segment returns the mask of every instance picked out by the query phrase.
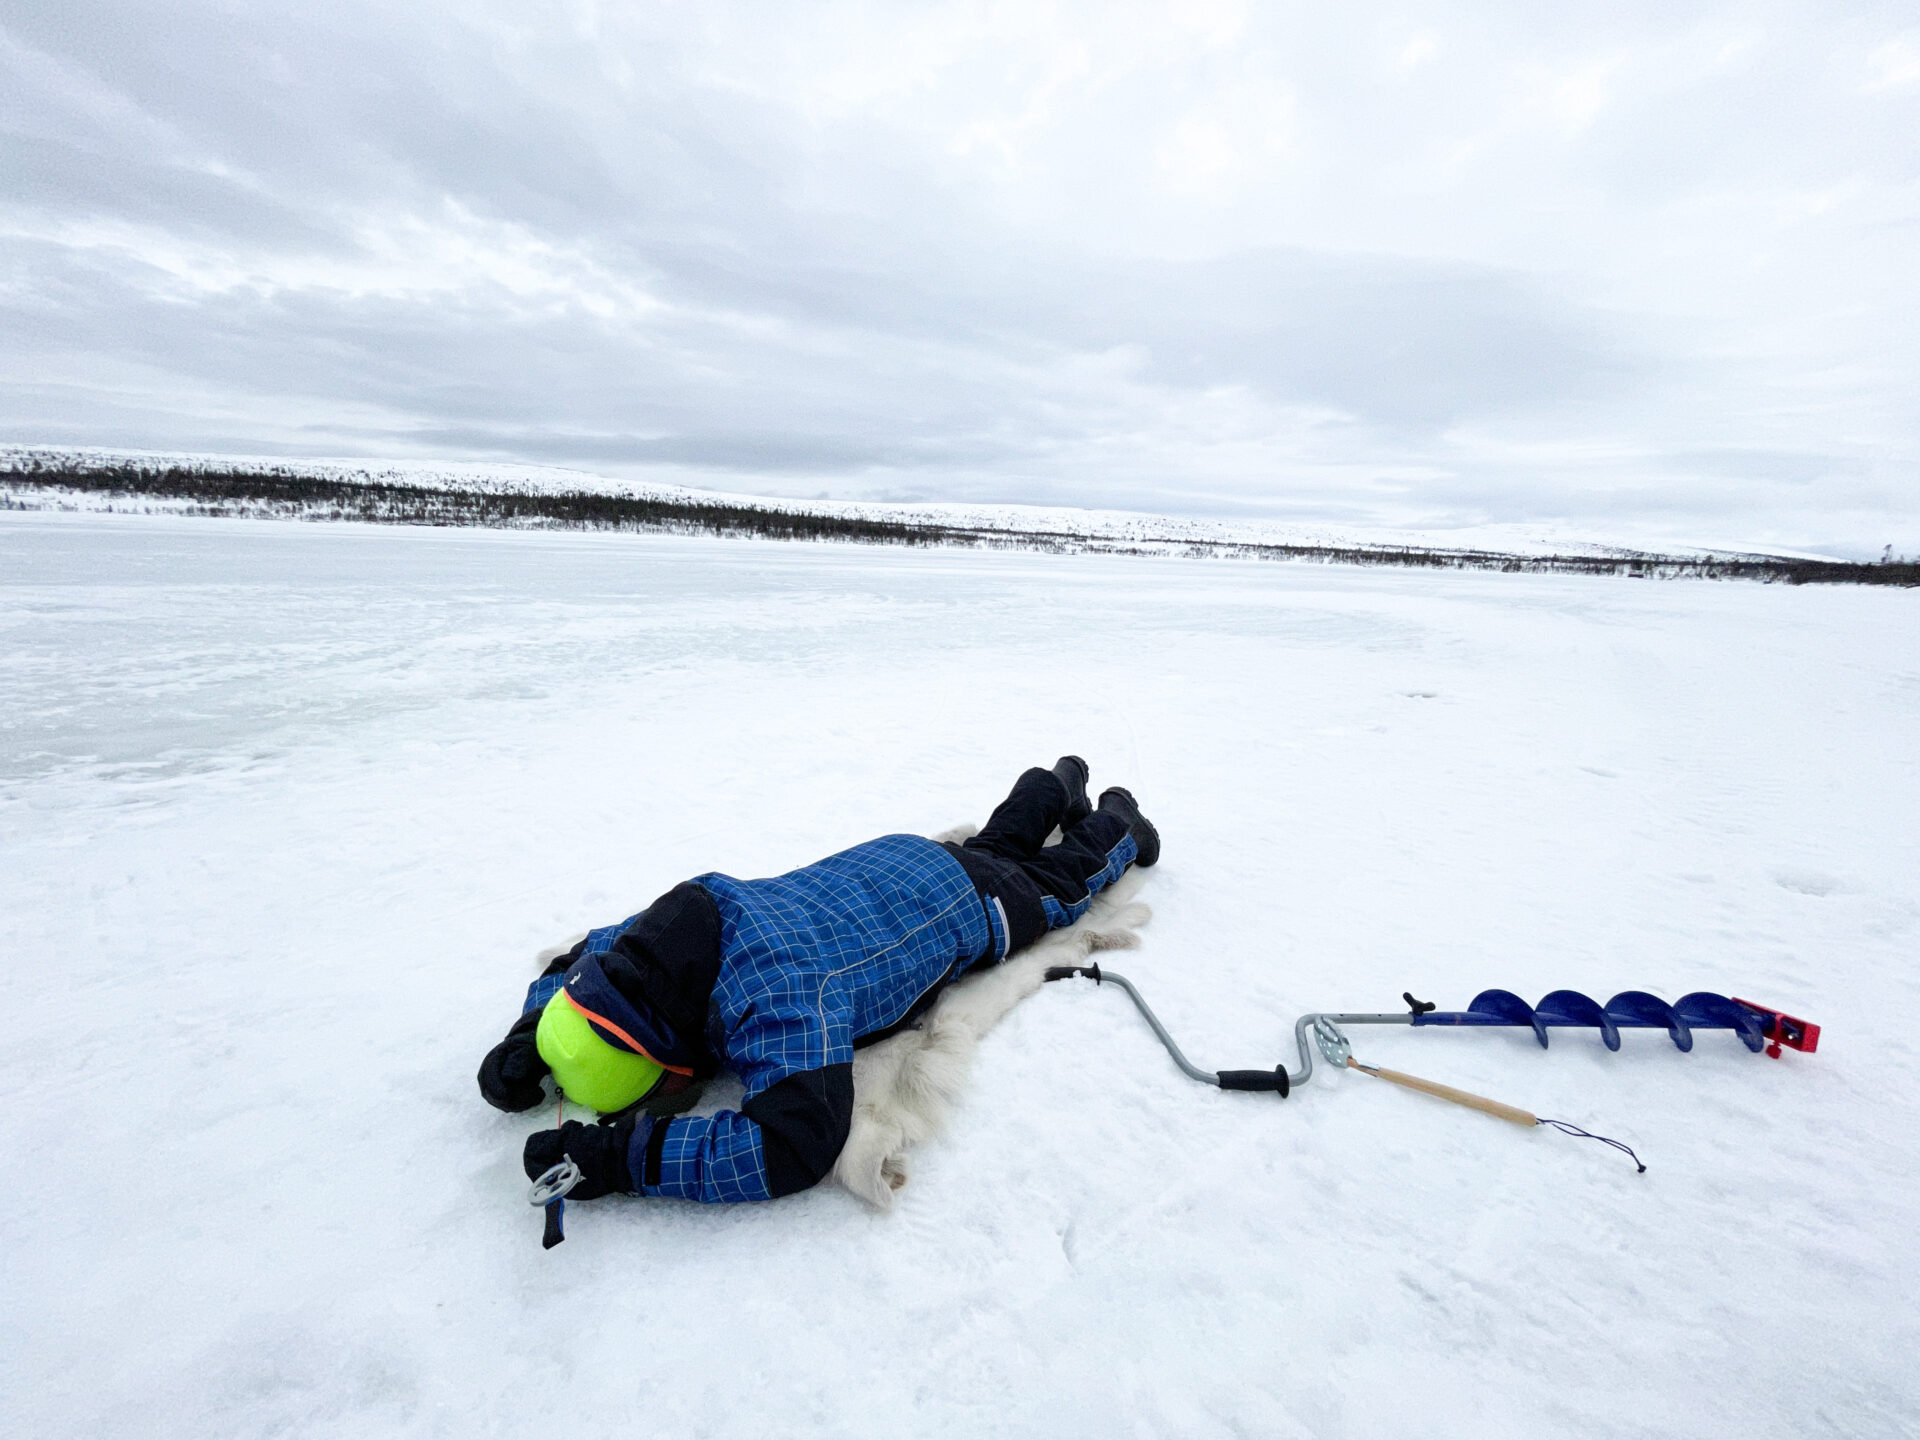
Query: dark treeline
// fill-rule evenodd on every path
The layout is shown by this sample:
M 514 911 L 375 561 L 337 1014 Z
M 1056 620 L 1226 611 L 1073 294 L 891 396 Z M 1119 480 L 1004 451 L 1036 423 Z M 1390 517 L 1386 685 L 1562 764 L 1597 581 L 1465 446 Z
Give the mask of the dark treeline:
M 689 502 L 579 492 L 556 493 L 458 491 L 395 483 L 305 476 L 292 472 L 121 465 L 60 469 L 38 461 L 0 473 L 5 480 L 116 497 L 149 497 L 189 501 L 211 513 L 272 511 L 296 516 L 419 525 L 518 528 L 539 525 L 573 529 L 637 529 L 810 540 L 831 539 L 900 544 L 936 544 L 951 537 L 944 528 L 831 516 L 820 516 L 717 502 Z
M 63 464 L 38 457 L 19 457 L 0 470 L 0 482 L 119 498 L 185 501 L 193 514 L 258 515 L 452 527 L 606 529 L 920 546 L 933 545 L 1304 560 L 1330 563 L 1539 572 L 1920 586 L 1920 563 L 1905 560 L 1857 563 L 1761 557 L 1699 559 L 1648 554 L 1541 556 L 1415 548 L 1316 546 L 1144 538 L 1132 540 L 1058 532 L 1018 531 L 851 517 L 714 501 L 633 497 L 580 491 L 555 493 L 446 490 L 381 480 L 312 476 L 290 469 L 252 470 L 133 464 Z

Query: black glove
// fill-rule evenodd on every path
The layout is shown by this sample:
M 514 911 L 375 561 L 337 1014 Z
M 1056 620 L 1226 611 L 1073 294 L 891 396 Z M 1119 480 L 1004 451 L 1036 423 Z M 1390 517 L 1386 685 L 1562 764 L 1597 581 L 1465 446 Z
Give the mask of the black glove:
M 535 1132 L 525 1142 L 522 1165 L 529 1180 L 533 1180 L 566 1157 L 572 1159 L 582 1172 L 582 1179 L 567 1196 L 571 1199 L 588 1200 L 616 1193 L 633 1193 L 635 1189 L 628 1163 L 629 1148 L 635 1128 L 635 1121 L 625 1120 L 613 1125 L 589 1125 L 569 1120 L 560 1129 Z
M 539 1105 L 545 1097 L 541 1081 L 549 1072 L 549 1067 L 539 1054 L 535 1037 L 542 1011 L 536 1009 L 521 1016 L 510 1029 L 506 1038 L 489 1052 L 481 1064 L 477 1077 L 482 1096 L 493 1106 L 506 1112 L 521 1112 Z

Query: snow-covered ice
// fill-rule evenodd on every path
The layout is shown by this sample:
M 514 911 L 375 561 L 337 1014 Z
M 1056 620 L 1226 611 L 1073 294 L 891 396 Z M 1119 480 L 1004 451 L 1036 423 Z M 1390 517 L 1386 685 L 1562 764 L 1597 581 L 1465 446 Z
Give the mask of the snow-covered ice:
M 7 984 L 2 1429 L 10 1435 L 915 1435 L 1184 1436 L 1915 1434 L 1920 1130 L 1920 634 L 1911 593 L 572 534 L 518 534 L 94 515 L 0 514 L 0 935 Z M 1396 1009 L 1402 989 L 1455 1008 L 1483 988 L 1734 992 L 1822 1023 L 1821 1053 L 1771 1061 L 1707 1031 L 1689 1056 L 1642 1030 L 1616 1056 L 1577 1032 L 1354 1032 L 1356 1054 L 1625 1138 L 1650 1164 L 1323 1069 L 1294 1099 L 1222 1093 L 1183 1080 L 1119 993 L 1048 986 L 993 1032 L 947 1134 L 924 1148 L 890 1217 L 831 1189 L 747 1209 L 617 1200 L 570 1206 L 568 1243 L 545 1254 L 517 1161 L 521 1137 L 549 1117 L 500 1117 L 475 1092 L 474 1067 L 516 1013 L 537 947 L 630 911 L 693 872 L 775 873 L 871 835 L 980 818 L 1019 769 L 1069 750 L 1135 791 L 1166 837 L 1143 948 L 1118 960 L 1201 1064 L 1239 1068 L 1290 1059 L 1291 1021 L 1307 1009 Z

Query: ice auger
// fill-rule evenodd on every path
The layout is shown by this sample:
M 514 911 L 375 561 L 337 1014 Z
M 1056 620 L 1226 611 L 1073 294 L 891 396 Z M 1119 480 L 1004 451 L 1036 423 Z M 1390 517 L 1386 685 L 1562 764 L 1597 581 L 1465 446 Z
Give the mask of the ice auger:
M 1299 1069 L 1207 1071 L 1191 1064 L 1130 980 L 1096 965 L 1049 967 L 1044 976 L 1048 982 L 1081 976 L 1124 989 L 1182 1071 L 1193 1079 L 1229 1090 L 1270 1092 L 1284 1098 L 1311 1078 L 1315 1047 L 1330 1064 L 1355 1070 L 1529 1127 L 1546 1125 L 1580 1137 L 1597 1139 L 1626 1152 L 1643 1172 L 1645 1168 L 1625 1145 L 1557 1120 L 1539 1118 L 1522 1109 L 1433 1082 L 1354 1060 L 1342 1025 L 1402 1025 L 1417 1028 L 1452 1027 L 1529 1027 L 1542 1048 L 1548 1047 L 1551 1028 L 1593 1029 L 1610 1052 L 1620 1050 L 1622 1029 L 1662 1029 L 1682 1052 L 1693 1049 L 1695 1030 L 1730 1029 L 1750 1051 L 1780 1058 L 1783 1047 L 1809 1053 L 1817 1051 L 1820 1026 L 1743 999 L 1706 992 L 1691 992 L 1672 1004 L 1644 991 L 1623 991 L 1602 1005 L 1578 991 L 1556 990 L 1532 1007 L 1511 991 L 1493 989 L 1480 992 L 1464 1011 L 1444 1011 L 1405 992 L 1406 1011 L 1378 1013 L 1311 1013 L 1300 1016 L 1294 1026 Z

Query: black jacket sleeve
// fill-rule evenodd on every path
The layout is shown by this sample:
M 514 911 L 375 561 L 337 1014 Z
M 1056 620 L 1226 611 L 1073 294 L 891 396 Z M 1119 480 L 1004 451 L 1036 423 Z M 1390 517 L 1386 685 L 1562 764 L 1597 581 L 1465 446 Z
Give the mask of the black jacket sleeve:
M 851 1063 L 843 1062 L 790 1075 L 744 1103 L 741 1112 L 760 1126 L 768 1189 L 773 1199 L 814 1186 L 830 1172 L 850 1133 L 854 1094 Z
M 636 1165 L 635 1180 L 645 1193 L 708 1202 L 774 1199 L 812 1186 L 829 1174 L 850 1131 L 853 1096 L 851 1063 L 843 1062 L 787 1076 L 745 1102 L 740 1110 L 654 1120 Z

